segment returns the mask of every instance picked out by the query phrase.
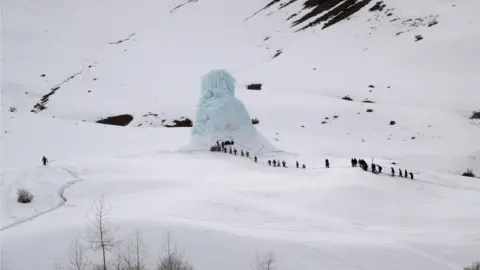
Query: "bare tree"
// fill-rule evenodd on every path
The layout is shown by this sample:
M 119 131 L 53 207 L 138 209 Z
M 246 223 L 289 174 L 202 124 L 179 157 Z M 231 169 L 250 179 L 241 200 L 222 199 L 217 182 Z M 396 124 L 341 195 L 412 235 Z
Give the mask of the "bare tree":
M 480 270 L 480 261 L 472 263 L 472 265 L 468 267 L 465 267 L 462 269 L 467 270 Z
M 137 231 L 133 239 L 133 249 L 130 250 L 133 251 L 133 252 L 135 260 L 135 270 L 142 270 L 146 269 L 146 264 L 147 252 L 145 244 L 138 231 Z
M 183 254 L 179 253 L 176 248 L 172 246 L 170 233 L 168 232 L 165 239 L 165 250 L 164 255 L 160 256 L 159 260 L 157 264 L 157 270 L 193 270 L 193 267 L 183 258 Z
M 256 269 L 257 270 L 272 270 L 274 269 L 274 265 L 276 260 L 275 256 L 273 252 L 269 252 L 265 254 L 260 258 L 257 256 L 256 262 L 257 260 Z
M 143 270 L 147 269 L 147 262 L 146 264 L 147 257 L 147 253 L 145 244 L 138 231 L 127 239 L 125 248 L 122 250 L 120 250 L 114 263 L 114 268 L 118 270 Z
M 75 270 L 85 270 L 89 267 L 89 263 L 87 258 L 85 255 L 85 251 L 84 247 L 77 238 L 75 238 L 70 247 L 69 253 L 70 263 L 69 261 L 70 269 Z
M 103 193 L 99 201 L 95 201 L 92 212 L 93 212 L 93 218 L 88 220 L 90 226 L 89 231 L 87 234 L 87 240 L 90 244 L 93 250 L 101 250 L 102 254 L 103 262 L 103 270 L 107 270 L 106 256 L 106 252 L 111 250 L 114 247 L 118 246 L 120 242 L 115 240 L 114 235 L 114 231 L 108 223 L 108 214 L 110 209 L 106 208 Z

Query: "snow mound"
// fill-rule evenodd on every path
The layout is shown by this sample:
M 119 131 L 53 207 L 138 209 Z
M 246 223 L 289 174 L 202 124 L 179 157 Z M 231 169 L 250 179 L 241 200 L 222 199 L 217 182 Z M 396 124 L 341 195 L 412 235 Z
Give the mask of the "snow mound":
M 235 97 L 235 80 L 230 73 L 224 70 L 212 70 L 203 76 L 201 80 L 201 95 L 197 106 L 196 117 L 191 133 L 191 138 L 189 144 L 183 149 L 190 150 L 207 150 L 218 141 L 233 140 L 238 147 L 244 149 L 257 153 L 278 151 L 263 135 L 259 133 L 251 123 L 251 119 L 243 103 Z

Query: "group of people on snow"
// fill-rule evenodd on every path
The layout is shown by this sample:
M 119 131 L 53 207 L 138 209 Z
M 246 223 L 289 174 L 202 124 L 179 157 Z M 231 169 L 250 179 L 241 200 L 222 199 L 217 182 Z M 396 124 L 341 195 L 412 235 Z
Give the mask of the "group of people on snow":
M 212 145 L 210 149 L 211 152 L 221 152 L 235 155 L 239 154 L 236 148 L 232 147 L 230 147 L 234 145 L 234 141 L 229 141 L 221 142 L 217 140 L 215 145 Z M 242 151 L 244 150 L 242 148 L 240 151 L 240 156 L 250 158 L 250 152 L 246 151 Z M 254 162 L 257 162 L 258 160 L 256 156 L 254 156 Z M 227 148 L 227 146 L 231 146 Z
M 365 161 L 366 160 L 353 158 L 352 157 L 351 162 L 352 167 L 357 167 L 357 165 L 365 171 L 368 171 L 369 166 L 368 165 Z M 382 173 L 382 166 L 378 164 L 376 164 L 372 162 L 371 167 L 371 172 L 377 174 Z M 401 177 L 409 178 L 409 175 L 411 179 L 414 179 L 413 173 L 409 172 L 405 169 L 402 174 L 402 169 L 398 169 L 399 175 Z M 392 166 L 391 169 L 391 175 L 395 177 L 395 170 Z
M 282 167 L 287 168 L 287 162 L 284 160 L 280 162 L 279 160 L 268 160 L 267 163 L 269 166 L 278 167 Z M 296 168 L 300 168 L 300 164 L 297 160 L 296 163 Z M 304 169 L 306 169 L 306 165 L 304 164 L 303 163 L 301 167 Z

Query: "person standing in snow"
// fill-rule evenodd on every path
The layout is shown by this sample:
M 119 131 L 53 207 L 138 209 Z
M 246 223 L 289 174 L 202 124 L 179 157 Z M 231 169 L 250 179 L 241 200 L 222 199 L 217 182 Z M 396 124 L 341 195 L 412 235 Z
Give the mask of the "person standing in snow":
M 394 178 L 395 174 L 395 171 L 393 167 L 391 167 L 391 174 Z
M 306 165 L 304 163 L 302 166 L 303 169 L 306 169 Z
M 43 155 L 42 161 L 44 166 L 46 166 L 48 162 L 48 159 L 44 156 Z
M 376 164 L 372 163 L 371 165 L 371 169 L 372 173 L 376 173 L 377 172 L 376 169 Z
M 404 171 L 404 177 L 407 178 L 408 178 L 408 173 L 406 169 Z
M 402 171 L 399 167 L 399 176 L 402 177 L 403 177 Z
M 267 160 L 269 161 L 267 162 L 270 167 L 271 165 L 271 160 Z
M 377 164 L 378 169 L 378 173 L 382 174 L 380 173 L 382 173 L 382 168 L 383 170 L 382 166 L 378 165 Z
M 257 156 L 254 157 L 254 162 L 257 163 Z
M 232 154 L 233 152 L 231 146 L 229 149 L 229 153 Z
M 280 163 L 281 164 L 279 160 L 277 160 L 277 167 L 280 167 Z
M 244 157 L 244 152 L 245 151 L 241 150 L 241 156 Z
M 246 157 L 249 158 L 249 153 L 250 152 L 246 151 Z
M 286 167 L 286 161 L 282 161 L 282 164 L 285 169 Z
M 273 160 L 273 166 L 276 167 L 276 160 Z
M 325 162 L 325 167 L 328 168 L 330 167 L 330 164 L 328 159 L 326 159 Z
M 238 150 L 234 149 L 234 155 L 237 155 L 237 151 Z
M 353 159 L 354 165 L 353 167 L 357 167 L 358 162 L 356 158 Z
M 410 177 L 413 181 L 414 177 L 413 174 L 414 173 L 410 172 Z
M 299 163 L 300 162 L 296 161 L 296 168 L 299 168 Z
M 223 151 L 225 153 L 227 153 L 227 150 L 224 146 Z

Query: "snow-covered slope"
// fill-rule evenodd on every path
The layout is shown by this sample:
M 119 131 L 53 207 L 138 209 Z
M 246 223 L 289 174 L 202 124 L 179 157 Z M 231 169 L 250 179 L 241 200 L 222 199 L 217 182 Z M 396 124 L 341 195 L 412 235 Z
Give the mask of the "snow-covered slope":
M 2 269 L 51 269 L 57 261 L 66 265 L 68 245 L 76 234 L 84 232 L 92 202 L 103 193 L 111 207 L 110 222 L 119 226 L 118 237 L 138 229 L 143 234 L 152 253 L 159 248 L 160 236 L 169 230 L 195 269 L 244 269 L 251 266 L 256 254 L 272 250 L 277 256 L 277 269 L 458 269 L 480 258 L 480 179 L 458 176 L 468 168 L 480 175 L 480 121 L 468 118 L 474 110 L 480 110 L 480 20 L 476 13 L 480 6 L 477 0 L 446 0 L 322 1 L 284 1 L 166 0 L 44 1 L 10 0 L 2 2 L 2 159 L 1 163 L 2 217 Z M 255 153 L 259 162 L 218 153 L 176 151 L 189 143 L 191 128 L 162 128 L 162 121 L 187 117 L 194 120 L 203 74 L 213 69 L 225 69 L 237 79 L 235 94 L 250 116 L 261 120 L 255 128 L 282 153 Z M 351 156 L 382 165 L 385 173 L 377 176 L 349 166 Z M 135 118 L 126 128 L 101 125 L 93 122 L 118 114 L 130 114 Z M 17 188 L 28 188 L 36 195 L 32 204 L 20 205 L 15 202 Z M 391 166 L 414 172 L 415 180 L 388 176 Z M 267 167 L 267 160 L 287 160 L 288 169 Z M 250 83 L 262 83 L 261 91 L 245 90 Z M 43 154 L 52 161 L 47 167 L 39 166 Z M 293 168 L 296 160 L 308 167 L 304 171 Z M 327 171 L 322 164 L 327 157 L 333 165 Z M 87 254 L 97 263 L 98 254 Z

